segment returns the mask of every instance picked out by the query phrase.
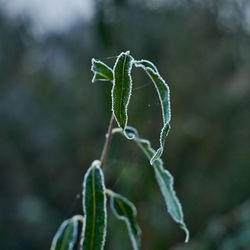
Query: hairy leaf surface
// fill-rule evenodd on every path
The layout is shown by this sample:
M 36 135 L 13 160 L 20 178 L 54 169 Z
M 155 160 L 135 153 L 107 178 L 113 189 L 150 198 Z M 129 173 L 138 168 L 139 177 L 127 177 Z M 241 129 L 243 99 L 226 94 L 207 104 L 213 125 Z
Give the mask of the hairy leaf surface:
M 111 191 L 107 192 L 110 196 L 110 198 L 111 208 L 114 213 L 118 219 L 125 221 L 128 231 L 131 242 L 134 250 L 139 250 L 140 244 L 140 237 L 141 231 L 135 220 L 137 213 L 135 206 L 127 199 L 119 194 L 118 194 Z
M 53 239 L 52 244 L 50 249 L 53 250 L 73 250 L 74 245 L 76 244 L 78 233 L 78 229 L 79 217 L 81 222 L 82 220 L 83 222 L 83 217 L 79 215 L 78 215 L 64 221 L 59 228 Z
M 170 128 L 170 124 L 169 123 L 171 118 L 170 103 L 170 91 L 168 86 L 161 76 L 160 75 L 157 69 L 154 64 L 149 61 L 145 60 L 135 61 L 135 66 L 138 67 L 142 68 L 149 76 L 153 82 L 158 94 L 160 100 L 162 112 L 163 120 L 163 126 L 160 135 L 160 146 L 151 158 L 150 162 L 152 166 L 154 161 L 161 157 L 162 153 L 163 153 L 166 136 L 167 136 Z
M 112 110 L 119 126 L 124 130 L 127 124 L 128 117 L 127 114 L 127 108 L 129 103 L 132 87 L 131 68 L 132 70 L 133 59 L 129 54 L 128 52 L 124 53 L 121 53 L 118 57 L 115 64 L 114 69 L 114 82 L 112 90 Z
M 113 72 L 111 68 L 106 65 L 106 64 L 99 60 L 95 60 L 93 57 L 92 62 L 92 64 L 91 69 L 94 74 L 94 75 L 92 79 L 92 83 L 94 83 L 98 81 L 108 81 L 112 83 L 113 81 Z
M 185 232 L 186 236 L 185 242 L 188 242 L 189 238 L 189 232 L 184 222 L 184 218 L 183 214 L 182 207 L 177 197 L 173 187 L 173 178 L 169 171 L 164 169 L 162 160 L 159 158 L 154 161 L 152 166 L 154 170 L 156 179 L 159 186 L 167 207 L 169 213 L 175 222 L 177 222 L 180 226 Z M 129 136 L 133 138 L 136 143 L 142 150 L 149 160 L 155 154 L 155 150 L 151 146 L 150 142 L 147 140 L 139 138 L 138 133 L 136 129 L 131 127 L 127 127 L 126 132 Z
M 83 228 L 84 237 L 82 245 L 82 250 L 102 250 L 104 246 L 106 234 L 106 198 L 103 173 L 100 167 L 100 161 L 94 161 L 91 166 L 88 170 L 84 177 L 83 192 L 83 204 L 85 217 L 84 230 Z

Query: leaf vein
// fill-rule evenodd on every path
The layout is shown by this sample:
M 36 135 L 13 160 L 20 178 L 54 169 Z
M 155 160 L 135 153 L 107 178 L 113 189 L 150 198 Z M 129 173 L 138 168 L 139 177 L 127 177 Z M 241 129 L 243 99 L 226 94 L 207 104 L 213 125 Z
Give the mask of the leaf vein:
M 121 95 L 120 96 L 120 110 L 119 114 L 120 116 L 120 120 L 122 117 L 121 118 L 122 112 L 123 97 L 122 99 L 123 93 L 124 78 L 125 72 L 125 66 L 127 58 L 126 54 L 125 57 L 123 64 L 122 77 Z

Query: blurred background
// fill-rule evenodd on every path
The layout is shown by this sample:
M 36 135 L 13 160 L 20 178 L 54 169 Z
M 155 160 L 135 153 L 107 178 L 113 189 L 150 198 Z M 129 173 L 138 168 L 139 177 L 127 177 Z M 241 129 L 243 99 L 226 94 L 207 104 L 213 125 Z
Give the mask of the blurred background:
M 82 213 L 81 194 L 83 176 L 92 161 L 99 158 L 111 113 L 110 85 L 104 83 L 95 85 L 91 84 L 92 74 L 90 70 L 91 58 L 100 59 L 112 67 L 119 52 L 129 50 L 135 59 L 148 59 L 156 64 L 163 78 L 167 80 L 171 90 L 172 115 L 171 128 L 163 157 L 166 167 L 175 177 L 175 188 L 183 206 L 186 221 L 191 233 L 190 244 L 183 244 L 184 234 L 170 218 L 148 162 L 136 146 L 118 135 L 114 135 L 104 171 L 106 176 L 106 186 L 119 192 L 134 202 L 138 210 L 138 220 L 142 230 L 142 250 L 241 250 L 250 249 L 250 81 L 250 2 L 246 0 L 152 0 L 43 0 L 0 0 L 0 164 L 1 168 L 0 195 L 0 249 L 7 250 L 48 250 L 54 234 L 63 220 L 73 215 Z M 129 107 L 129 125 L 137 127 L 141 136 L 151 140 L 154 148 L 158 148 L 158 140 L 162 121 L 159 101 L 153 85 L 140 69 L 133 69 L 133 94 Z M 109 210 L 106 250 L 129 250 L 131 247 L 124 223 L 116 220 Z

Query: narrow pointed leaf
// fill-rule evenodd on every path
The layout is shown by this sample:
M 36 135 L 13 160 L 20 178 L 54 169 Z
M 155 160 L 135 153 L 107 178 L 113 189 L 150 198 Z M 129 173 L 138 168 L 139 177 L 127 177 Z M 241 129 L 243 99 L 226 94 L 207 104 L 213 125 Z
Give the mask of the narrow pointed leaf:
M 160 100 L 162 112 L 163 120 L 163 126 L 160 135 L 160 146 L 151 158 L 150 162 L 152 166 L 154 161 L 161 157 L 162 153 L 163 153 L 166 136 L 167 136 L 170 128 L 170 124 L 169 123 L 171 118 L 170 103 L 170 91 L 168 86 L 161 76 L 160 75 L 157 69 L 154 64 L 149 61 L 145 60 L 135 61 L 135 66 L 138 67 L 142 68 L 149 76 L 153 82 L 158 94 Z
M 111 68 L 106 65 L 106 64 L 99 60 L 95 60 L 93 57 L 92 62 L 91 69 L 94 74 L 93 78 L 92 79 L 92 83 L 94 83 L 100 81 L 108 81 L 112 83 L 113 81 L 113 72 Z
M 111 209 L 118 219 L 123 220 L 126 224 L 128 231 L 129 236 L 134 250 L 139 250 L 140 244 L 140 237 L 141 231 L 135 220 L 137 213 L 135 206 L 127 199 L 119 194 L 113 192 L 109 190 L 108 191 L 110 192 L 106 192 L 110 195 L 110 199 Z
M 131 68 L 132 70 L 133 59 L 129 54 L 128 52 L 124 53 L 121 53 L 118 57 L 115 64 L 114 69 L 114 82 L 112 90 L 112 110 L 119 126 L 124 130 L 127 124 L 128 117 L 127 114 L 127 109 L 129 102 L 131 94 L 132 87 Z
M 52 244 L 50 250 L 72 250 L 74 246 L 76 243 L 78 235 L 78 229 L 79 217 L 81 222 L 82 220 L 83 222 L 83 217 L 79 215 L 78 215 L 64 221 L 59 228 L 53 239 Z
M 83 203 L 85 218 L 83 233 L 84 237 L 82 245 L 82 250 L 102 250 L 104 246 L 106 234 L 106 199 L 103 173 L 100 167 L 100 161 L 94 161 L 91 166 L 88 170 L 84 177 L 83 192 Z
M 185 224 L 183 214 L 182 207 L 177 197 L 173 187 L 173 178 L 169 171 L 164 169 L 162 160 L 159 158 L 154 161 L 152 166 L 154 170 L 156 179 L 159 186 L 167 207 L 169 213 L 175 222 L 177 222 L 180 226 L 185 232 L 186 236 L 185 242 L 188 242 L 189 238 L 189 232 Z M 131 127 L 126 127 L 126 133 L 131 137 L 133 137 L 133 139 L 136 143 L 142 150 L 149 160 L 155 155 L 155 150 L 151 147 L 151 143 L 147 140 L 139 138 L 139 136 L 136 129 Z

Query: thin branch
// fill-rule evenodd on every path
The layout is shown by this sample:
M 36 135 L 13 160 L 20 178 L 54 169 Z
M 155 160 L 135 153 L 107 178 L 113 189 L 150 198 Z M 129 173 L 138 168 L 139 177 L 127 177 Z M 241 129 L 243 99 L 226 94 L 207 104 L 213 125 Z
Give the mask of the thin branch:
M 109 146 L 111 141 L 112 135 L 112 129 L 114 125 L 115 119 L 114 115 L 112 114 L 109 125 L 108 131 L 106 135 L 106 139 L 105 142 L 101 156 L 100 161 L 100 167 L 103 168 L 104 163 L 106 159 Z

